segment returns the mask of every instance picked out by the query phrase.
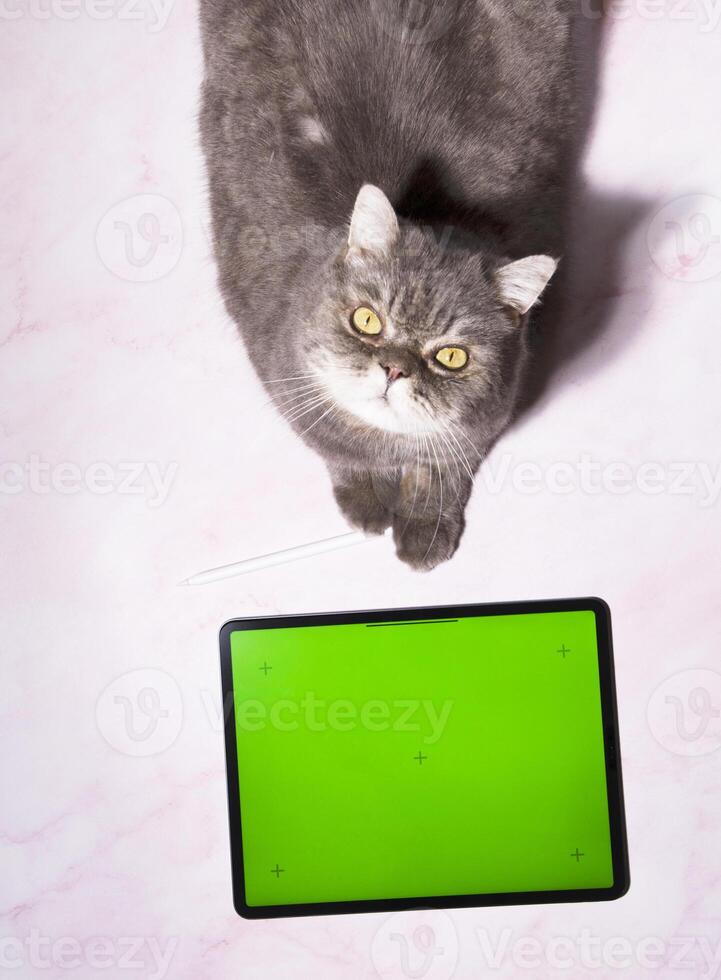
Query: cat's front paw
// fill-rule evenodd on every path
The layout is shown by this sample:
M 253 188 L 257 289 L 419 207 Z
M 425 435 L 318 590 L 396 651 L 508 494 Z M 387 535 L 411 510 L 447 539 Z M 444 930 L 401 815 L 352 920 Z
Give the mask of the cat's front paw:
M 464 526 L 463 517 L 459 519 L 442 519 L 439 523 L 414 521 L 405 523 L 397 518 L 393 533 L 398 558 L 418 571 L 429 571 L 451 558 L 457 549 Z
M 391 524 L 393 518 L 391 511 L 382 503 L 378 499 L 372 491 L 365 487 L 335 486 L 334 495 L 340 509 L 351 525 L 368 534 L 383 534 Z

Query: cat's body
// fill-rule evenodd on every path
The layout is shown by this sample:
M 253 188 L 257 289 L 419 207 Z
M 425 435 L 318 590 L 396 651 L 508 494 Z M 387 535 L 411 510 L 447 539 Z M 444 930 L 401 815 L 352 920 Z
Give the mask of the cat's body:
M 296 429 L 327 460 L 340 506 L 354 524 L 376 532 L 392 524 L 400 557 L 416 567 L 429 568 L 453 554 L 463 528 L 463 512 L 480 458 L 510 420 L 524 367 L 526 315 L 549 279 L 561 246 L 561 216 L 575 116 L 571 58 L 572 0 L 437 0 L 424 24 L 403 23 L 405 0 L 202 0 L 206 77 L 201 125 L 210 178 L 211 200 L 221 288 L 231 315 L 236 319 L 255 369 Z M 359 308 L 373 317 L 378 333 L 355 327 Z M 449 350 L 465 361 L 460 370 L 441 362 Z

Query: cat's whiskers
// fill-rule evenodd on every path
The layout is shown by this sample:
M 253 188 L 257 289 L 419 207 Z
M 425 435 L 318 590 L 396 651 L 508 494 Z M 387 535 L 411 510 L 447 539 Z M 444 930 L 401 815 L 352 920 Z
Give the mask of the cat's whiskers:
M 291 393 L 304 390 L 304 389 L 318 385 L 327 384 L 327 381 L 321 378 L 314 379 L 308 379 L 299 384 L 294 384 L 286 386 L 280 389 L 274 389 L 273 392 L 274 396 Z
M 457 438 L 453 430 L 449 426 L 448 433 L 457 448 L 460 460 L 472 483 L 475 484 L 475 475 L 462 445 Z
M 333 403 L 329 409 L 328 409 L 317 419 L 309 426 L 300 433 L 301 438 L 306 434 L 316 425 L 331 412 L 337 411 L 337 406 Z
M 424 561 L 428 556 L 435 541 L 441 522 L 443 510 L 443 484 L 441 468 L 435 448 L 435 440 L 431 434 L 431 446 L 435 460 L 438 474 L 439 484 L 439 507 L 438 516 L 434 532 L 428 547 L 424 555 Z
M 288 414 L 292 414 L 296 410 L 310 404 L 316 399 L 330 394 L 325 386 L 305 392 L 300 395 L 289 400 L 290 403 L 285 405 L 278 405 L 278 403 L 274 403 L 278 414 L 282 417 L 286 417 Z
M 265 381 L 266 384 L 273 384 L 282 383 L 290 381 L 303 381 L 311 379 L 319 380 L 320 378 L 318 371 L 316 371 L 308 374 L 276 379 L 270 379 Z M 349 369 L 334 368 L 335 373 L 347 375 L 354 373 Z
M 294 376 L 289 376 L 284 378 L 274 379 L 269 379 L 264 382 L 267 384 L 273 384 L 282 383 L 290 381 L 302 381 L 310 379 L 315 379 L 319 377 L 317 371 L 309 374 Z
M 448 456 L 443 451 L 443 447 L 446 446 L 449 452 L 455 468 L 458 478 L 460 484 L 461 481 L 461 475 L 459 467 L 459 462 L 464 466 L 472 482 L 475 482 L 469 462 L 463 453 L 463 460 L 451 443 L 446 440 L 442 440 L 439 448 L 444 459 L 447 462 Z M 462 452 L 462 448 L 455 438 L 451 430 L 450 417 L 443 415 L 439 415 L 436 411 L 436 417 L 432 416 L 428 407 L 424 404 L 421 405 L 431 421 L 440 427 L 443 435 L 451 437 Z
M 263 418 L 275 426 L 281 425 L 285 422 L 290 424 L 307 412 L 317 407 L 322 409 L 322 402 L 332 400 L 328 397 L 317 397 L 317 392 L 311 392 L 305 401 L 299 404 L 290 405 L 281 410 L 274 402 L 262 407 L 266 410 L 272 404 L 276 410 L 270 415 L 266 413 Z M 255 438 L 249 441 L 248 446 L 255 446 L 267 433 L 267 429 L 259 427 Z
M 475 483 L 474 475 L 471 467 L 462 445 L 455 436 L 450 419 L 445 418 L 439 418 L 439 422 L 444 432 L 453 442 L 456 448 L 454 449 L 452 444 L 448 444 L 449 450 L 454 458 L 463 466 L 469 477 L 472 483 Z M 458 473 L 460 479 L 460 471 Z
M 428 462 L 428 487 L 426 497 L 424 504 L 423 513 L 425 514 L 427 510 L 432 490 L 433 478 L 432 461 L 430 452 L 429 451 L 428 432 L 424 431 L 421 434 L 424 449 L 424 453 Z
M 456 499 L 458 499 L 460 491 L 460 486 L 462 482 L 462 478 L 461 469 L 459 465 L 460 459 L 454 449 L 452 444 L 447 442 L 441 436 L 440 440 L 439 447 L 445 466 L 450 461 L 454 467 L 456 478 L 455 484 L 456 494 Z
M 278 413 L 282 415 L 288 407 L 292 407 L 291 403 L 305 397 L 309 397 L 324 389 L 325 385 L 318 385 L 296 393 L 289 393 L 289 397 L 280 399 L 272 398 L 261 403 L 258 410 L 265 412 L 271 408 L 275 408 Z
M 319 391 L 328 391 L 327 386 L 323 381 L 315 384 L 306 386 L 296 391 L 287 393 L 288 397 L 284 397 L 278 400 L 272 399 L 264 405 L 273 404 L 280 407 L 302 399 L 309 396 Z
M 482 461 L 484 457 L 484 453 L 480 451 L 470 438 L 462 427 L 458 427 L 457 432 L 462 436 L 463 436 L 467 443 L 478 457 L 479 461 Z
M 311 399 L 299 407 L 298 405 L 293 409 L 289 410 L 288 414 L 281 413 L 286 422 L 291 423 L 302 417 L 315 408 L 323 405 L 332 400 L 328 395 L 324 395 Z
M 449 451 L 458 472 L 457 462 L 452 450 L 454 448 L 447 442 L 448 429 L 442 418 L 437 413 L 433 420 L 436 427 L 434 434 L 438 437 L 437 441 L 434 440 L 436 447 L 444 461 L 447 462 L 448 458 L 448 454 L 445 450 Z
M 300 401 L 296 400 L 294 404 L 290 404 L 283 406 L 274 405 L 279 416 L 284 417 L 309 404 L 318 397 L 319 397 L 327 393 L 319 390 L 305 393 Z
M 412 518 L 415 508 L 419 487 L 420 465 L 420 439 L 417 425 L 414 433 L 416 458 L 415 467 L 415 483 L 414 494 L 411 509 L 401 532 L 401 536 L 405 532 Z
M 449 462 L 452 464 L 455 472 L 455 480 L 453 480 L 451 485 L 455 492 L 455 499 L 456 503 L 460 499 L 463 482 L 463 477 L 459 463 L 462 465 L 462 461 L 455 450 L 452 444 L 446 441 L 443 436 L 448 434 L 445 432 L 439 436 L 437 446 L 438 451 L 442 459 L 445 470 L 448 471 Z
M 329 382 L 322 378 L 316 373 L 308 376 L 309 380 L 303 384 L 291 386 L 280 392 L 281 398 L 274 397 L 265 402 L 262 407 L 265 408 L 271 405 L 276 406 L 282 416 L 284 407 L 292 407 L 294 402 L 301 402 L 304 396 L 309 396 L 321 392 L 330 392 Z M 344 370 L 336 370 L 335 374 L 341 374 L 347 377 L 353 376 L 353 372 Z M 279 382 L 286 379 L 275 379 Z

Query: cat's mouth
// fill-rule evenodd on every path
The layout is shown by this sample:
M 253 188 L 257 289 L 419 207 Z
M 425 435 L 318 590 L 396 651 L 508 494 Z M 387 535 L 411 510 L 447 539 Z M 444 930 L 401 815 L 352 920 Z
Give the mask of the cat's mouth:
M 354 407 L 354 413 L 364 421 L 373 426 L 384 431 L 410 435 L 418 432 L 423 427 L 423 421 L 416 412 L 409 411 L 407 406 L 402 402 L 397 391 L 385 390 L 373 398 L 357 401 Z
M 412 379 L 402 378 L 390 381 L 382 367 L 378 366 L 360 374 L 349 375 L 330 372 L 326 380 L 329 391 L 337 405 L 374 429 L 404 435 L 415 435 L 434 431 L 433 421 L 427 410 L 420 406 L 414 396 Z

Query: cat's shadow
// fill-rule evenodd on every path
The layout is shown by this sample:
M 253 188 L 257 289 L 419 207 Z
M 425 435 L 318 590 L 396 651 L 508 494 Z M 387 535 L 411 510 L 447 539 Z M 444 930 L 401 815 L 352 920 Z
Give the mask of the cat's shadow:
M 572 227 L 566 239 L 566 249 L 555 278 L 532 322 L 530 334 L 532 356 L 521 401 L 516 414 L 516 423 L 533 410 L 552 390 L 559 377 L 583 356 L 585 374 L 600 370 L 628 344 L 642 325 L 636 318 L 625 319 L 620 330 L 615 311 L 626 293 L 646 288 L 645 281 L 629 285 L 623 261 L 628 242 L 654 207 L 652 200 L 629 196 L 613 196 L 592 191 L 581 193 L 574 203 Z
M 560 266 L 533 319 L 531 329 L 532 358 L 522 398 L 516 413 L 516 423 L 533 410 L 553 388 L 560 374 L 583 355 L 585 371 L 601 370 L 610 357 L 617 355 L 642 325 L 635 321 L 623 323 L 623 330 L 611 330 L 618 304 L 629 289 L 624 279 L 623 258 L 628 242 L 655 206 L 652 199 L 597 191 L 585 184 L 581 176 L 582 161 L 595 121 L 600 93 L 599 76 L 604 44 L 603 0 L 589 0 L 584 6 L 585 15 L 577 17 L 574 42 L 581 108 L 575 154 L 568 180 L 567 213 L 568 217 Z M 633 289 L 644 289 L 644 283 L 638 282 Z
M 513 424 L 517 424 L 551 391 L 559 375 L 583 354 L 585 370 L 599 370 L 629 342 L 640 323 L 626 322 L 610 336 L 616 308 L 629 286 L 624 280 L 623 255 L 628 241 L 652 209 L 653 201 L 637 197 L 605 194 L 588 187 L 581 178 L 582 163 L 598 109 L 600 64 L 603 56 L 604 27 L 603 0 L 586 0 L 574 23 L 574 54 L 579 92 L 579 114 L 574 148 L 565 173 L 559 174 L 561 210 L 566 216 L 563 229 L 559 269 L 543 297 L 542 306 L 533 313 L 530 333 L 532 357 Z M 449 219 L 457 230 L 477 236 L 479 227 L 487 229 L 491 239 L 508 231 L 493 215 L 455 195 L 446 180 L 442 160 L 424 159 L 395 206 L 401 217 L 444 229 Z M 637 292 L 645 284 L 638 282 L 633 288 Z

